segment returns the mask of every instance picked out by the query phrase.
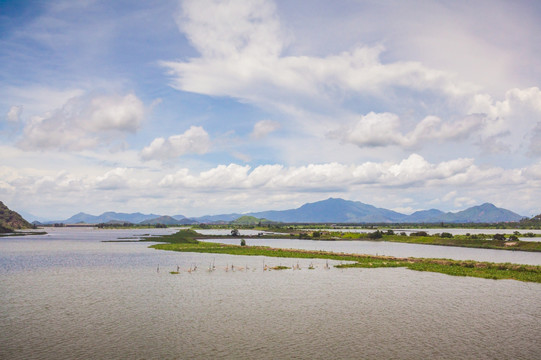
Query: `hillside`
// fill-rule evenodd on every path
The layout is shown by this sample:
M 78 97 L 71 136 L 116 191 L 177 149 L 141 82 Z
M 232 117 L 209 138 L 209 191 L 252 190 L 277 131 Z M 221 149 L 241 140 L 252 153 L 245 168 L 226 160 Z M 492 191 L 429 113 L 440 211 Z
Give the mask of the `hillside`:
M 19 229 L 32 228 L 32 225 L 28 222 L 20 215 L 16 212 L 11 210 L 0 201 L 0 232 L 10 232 L 14 229 Z

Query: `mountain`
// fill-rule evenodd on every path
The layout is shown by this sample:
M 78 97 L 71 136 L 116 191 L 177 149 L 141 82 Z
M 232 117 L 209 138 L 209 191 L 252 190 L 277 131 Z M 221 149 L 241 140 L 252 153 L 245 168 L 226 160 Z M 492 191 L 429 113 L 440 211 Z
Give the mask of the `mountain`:
M 14 229 L 32 228 L 32 225 L 24 219 L 21 215 L 16 212 L 11 210 L 5 205 L 0 200 L 0 233 L 4 232 L 10 232 Z
M 511 211 L 497 207 L 492 204 L 487 203 L 454 213 L 450 212 L 446 213 L 436 209 L 418 211 L 410 215 L 402 214 L 388 209 L 380 208 L 360 202 L 334 198 L 317 202 L 305 204 L 298 208 L 280 211 L 268 211 L 248 213 L 244 215 L 259 218 L 264 218 L 268 220 L 277 222 L 316 223 L 442 223 L 487 223 L 520 221 L 523 217 Z M 200 222 L 208 222 L 220 220 L 225 221 L 233 221 L 243 215 L 228 214 L 226 215 L 217 215 L 198 218 Z
M 119 222 L 139 223 L 143 221 L 153 219 L 161 216 L 160 215 L 152 214 L 147 215 L 140 213 L 132 213 L 130 214 L 126 213 L 106 212 L 98 216 L 91 215 L 81 212 L 62 222 L 64 223 L 69 224 L 85 223 L 90 224 L 107 223 L 113 220 Z
M 48 221 L 51 220 L 43 217 L 37 216 L 25 211 L 18 210 L 17 212 L 27 221 L 32 223 L 36 221 L 43 223 Z
M 179 220 L 174 217 L 168 216 L 161 216 L 159 217 L 143 221 L 138 224 L 147 225 L 155 225 L 159 224 L 168 225 L 184 225 L 196 223 L 195 221 L 190 219 L 184 218 Z
M 72 224 L 84 222 L 89 224 L 106 223 L 113 220 L 122 222 L 169 225 L 203 223 L 229 223 L 241 218 L 237 223 L 245 221 L 252 223 L 254 218 L 263 219 L 273 222 L 298 223 L 442 223 L 488 223 L 520 221 L 523 217 L 511 211 L 497 207 L 492 204 L 487 203 L 454 213 L 450 212 L 446 213 L 436 209 L 418 211 L 410 215 L 407 215 L 386 209 L 377 207 L 357 201 L 352 201 L 336 198 L 329 199 L 312 203 L 307 203 L 298 208 L 279 211 L 266 211 L 241 214 L 234 213 L 230 214 L 209 215 L 193 218 L 187 218 L 182 215 L 176 215 L 172 217 L 149 214 L 134 213 L 130 214 L 123 213 L 107 212 L 99 216 L 95 216 L 83 213 L 77 214 L 62 222 Z
M 460 223 L 484 223 L 482 222 L 490 223 L 516 221 L 520 221 L 523 217 L 511 211 L 501 208 L 499 208 L 492 204 L 488 203 L 485 203 L 481 205 L 472 207 L 465 210 L 454 213 L 448 213 L 443 216 L 441 221 L 445 222 Z
M 232 214 L 208 215 L 192 218 L 191 219 L 201 223 L 207 223 L 224 222 L 228 222 L 233 221 L 242 216 L 246 214 L 240 214 L 234 213 Z
M 313 203 L 307 203 L 296 209 L 280 211 L 267 211 L 247 214 L 248 215 L 267 219 L 272 221 L 287 222 L 310 223 L 336 222 L 337 223 L 366 223 L 389 222 L 400 222 L 408 216 L 400 213 L 366 204 L 365 203 L 334 198 L 329 199 Z
M 432 209 L 428 210 L 418 211 L 406 217 L 406 222 L 413 223 L 432 223 L 441 222 L 442 217 L 447 214 L 437 209 Z

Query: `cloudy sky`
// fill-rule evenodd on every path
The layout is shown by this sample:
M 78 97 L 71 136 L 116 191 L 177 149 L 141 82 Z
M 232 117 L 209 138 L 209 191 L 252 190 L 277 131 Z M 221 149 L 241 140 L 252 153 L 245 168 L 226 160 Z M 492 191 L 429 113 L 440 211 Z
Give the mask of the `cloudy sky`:
M 93 214 L 109 211 L 196 215 L 291 208 L 330 197 L 341 197 L 407 213 L 432 207 L 451 212 L 488 201 L 527 216 L 541 213 L 541 6 L 537 0 L 416 1 L 234 0 L 139 1 L 61 0 L 57 1 L 1 1 L 0 7 L 0 200 L 16 210 L 49 219 L 62 219 L 81 211 Z

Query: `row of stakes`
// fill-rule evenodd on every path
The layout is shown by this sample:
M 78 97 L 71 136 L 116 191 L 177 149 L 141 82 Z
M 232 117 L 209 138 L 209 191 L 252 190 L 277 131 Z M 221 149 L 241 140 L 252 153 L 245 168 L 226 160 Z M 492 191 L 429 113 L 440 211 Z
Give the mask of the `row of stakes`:
M 231 263 L 231 267 L 228 263 L 223 269 L 227 272 L 232 271 L 232 272 L 239 271 L 248 271 L 250 270 L 254 271 L 258 270 L 255 267 L 251 268 L 247 265 L 244 267 L 236 266 Z M 301 267 L 297 261 L 297 264 L 290 267 L 285 267 L 281 266 L 272 267 L 264 263 L 263 264 L 263 271 L 269 271 L 273 270 L 284 269 L 301 270 Z M 212 272 L 218 270 L 213 261 L 208 267 L 207 272 Z M 200 268 L 195 264 L 191 266 L 185 272 L 191 273 L 196 271 Z M 171 274 L 181 274 L 181 268 L 177 265 L 176 271 L 170 271 Z M 330 267 L 327 260 L 323 268 L 329 271 Z M 311 263 L 308 267 L 309 270 L 313 270 L 317 267 Z M 158 274 L 160 272 L 160 268 L 158 264 L 157 270 Z

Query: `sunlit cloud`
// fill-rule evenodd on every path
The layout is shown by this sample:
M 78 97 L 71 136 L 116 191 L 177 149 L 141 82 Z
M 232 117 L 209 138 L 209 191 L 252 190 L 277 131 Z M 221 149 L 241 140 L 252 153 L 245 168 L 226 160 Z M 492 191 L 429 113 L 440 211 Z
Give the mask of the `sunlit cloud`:
M 157 138 L 153 140 L 151 144 L 143 149 L 140 154 L 143 161 L 153 160 L 165 160 L 178 157 L 188 153 L 203 154 L 208 152 L 211 146 L 210 138 L 207 132 L 202 127 L 196 126 L 192 126 L 182 134 L 170 136 L 169 138 Z

